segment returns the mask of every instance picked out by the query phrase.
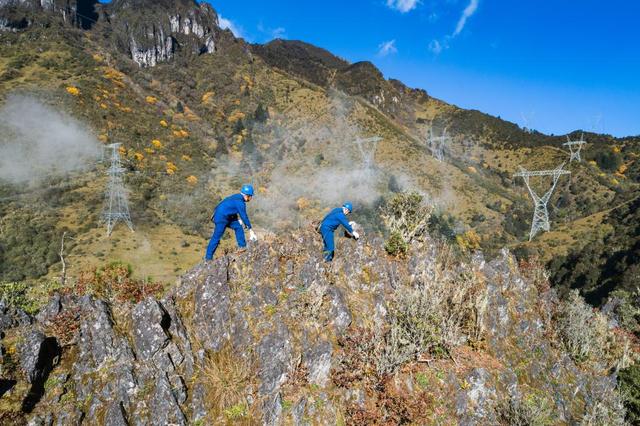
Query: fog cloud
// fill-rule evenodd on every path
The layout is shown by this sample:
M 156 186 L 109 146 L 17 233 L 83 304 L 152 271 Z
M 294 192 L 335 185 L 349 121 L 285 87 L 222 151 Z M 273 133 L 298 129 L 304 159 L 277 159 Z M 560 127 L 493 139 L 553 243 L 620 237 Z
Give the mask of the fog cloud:
M 84 168 L 97 158 L 100 149 L 98 141 L 84 125 L 63 112 L 57 110 L 32 97 L 19 95 L 13 95 L 8 97 L 5 103 L 0 109 L 0 179 L 15 183 L 35 182 L 49 175 L 62 175 L 68 172 L 80 170 Z

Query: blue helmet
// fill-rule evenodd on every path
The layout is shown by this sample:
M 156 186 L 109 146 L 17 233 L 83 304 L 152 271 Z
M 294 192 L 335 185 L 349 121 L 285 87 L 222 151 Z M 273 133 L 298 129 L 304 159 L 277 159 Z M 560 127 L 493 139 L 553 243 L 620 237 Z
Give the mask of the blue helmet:
M 249 196 L 253 196 L 254 194 L 254 190 L 253 186 L 249 184 L 244 184 L 246 185 L 243 185 L 240 192 L 245 195 Z
M 353 207 L 351 203 L 349 202 L 345 202 L 342 207 L 345 208 L 351 212 L 353 211 Z

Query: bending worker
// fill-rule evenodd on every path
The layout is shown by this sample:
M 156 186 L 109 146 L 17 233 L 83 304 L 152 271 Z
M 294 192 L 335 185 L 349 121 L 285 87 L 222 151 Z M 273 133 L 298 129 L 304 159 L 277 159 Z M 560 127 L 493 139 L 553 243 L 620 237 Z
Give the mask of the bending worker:
M 243 227 L 249 230 L 250 241 L 257 241 L 257 236 L 251 228 L 251 224 L 246 212 L 246 203 L 252 199 L 254 192 L 252 185 L 243 185 L 241 189 L 240 193 L 231 195 L 220 202 L 216 207 L 211 219 L 215 225 L 214 230 L 206 251 L 205 260 L 211 260 L 227 227 L 234 231 L 238 247 L 243 248 L 247 247 Z
M 334 255 L 334 232 L 341 224 L 345 229 L 346 231 L 356 239 L 360 238 L 358 234 L 352 227 L 353 222 L 348 222 L 347 217 L 352 211 L 353 207 L 351 203 L 345 202 L 342 207 L 335 208 L 328 213 L 322 221 L 319 227 L 319 231 L 322 236 L 324 245 L 323 249 L 324 261 L 331 262 Z

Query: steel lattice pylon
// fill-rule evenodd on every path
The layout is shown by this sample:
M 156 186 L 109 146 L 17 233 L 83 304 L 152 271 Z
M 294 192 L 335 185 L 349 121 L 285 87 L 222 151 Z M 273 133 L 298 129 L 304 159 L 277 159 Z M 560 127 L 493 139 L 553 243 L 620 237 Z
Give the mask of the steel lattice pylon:
M 129 211 L 127 195 L 122 176 L 125 170 L 121 165 L 119 151 L 120 143 L 115 143 L 107 146 L 111 151 L 111 165 L 107 172 L 109 180 L 106 196 L 105 206 L 102 217 L 107 226 L 107 234 L 109 237 L 118 221 L 123 221 L 133 233 L 133 227 Z
M 431 152 L 433 157 L 437 160 L 441 162 L 444 160 L 444 153 L 446 142 L 450 139 L 447 135 L 447 129 L 445 128 L 441 136 L 434 136 L 433 129 L 434 128 L 430 128 L 430 132 L 428 140 L 428 146 Z
M 363 139 L 357 138 L 355 141 L 356 145 L 357 145 L 363 161 L 366 168 L 370 168 L 373 164 L 374 160 L 376 144 L 383 139 L 378 136 L 374 136 L 369 138 Z M 365 149 L 364 144 L 371 144 L 371 149 Z
M 541 230 L 548 231 L 550 228 L 547 204 L 554 190 L 561 175 L 570 174 L 570 171 L 563 170 L 564 163 L 555 169 L 551 170 L 528 171 L 521 167 L 522 171 L 514 174 L 514 177 L 522 177 L 534 202 L 534 213 L 530 232 L 529 241 Z M 551 188 L 542 196 L 537 195 L 530 184 L 530 177 L 534 176 L 553 176 L 553 182 Z
M 581 149 L 586 143 L 583 138 L 583 134 L 581 134 L 580 140 L 574 141 L 570 140 L 569 136 L 567 136 L 567 142 L 562 144 L 565 146 L 568 146 L 570 151 L 570 162 L 575 160 L 579 162 L 581 161 Z

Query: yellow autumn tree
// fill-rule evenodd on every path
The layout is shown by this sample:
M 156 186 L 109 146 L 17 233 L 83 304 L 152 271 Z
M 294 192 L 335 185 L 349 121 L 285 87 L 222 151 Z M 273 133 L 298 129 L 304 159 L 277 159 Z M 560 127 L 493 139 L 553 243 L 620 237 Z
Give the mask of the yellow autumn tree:
M 67 88 L 66 86 L 66 91 L 70 94 L 74 96 L 78 96 L 80 93 L 80 91 L 77 87 L 73 86 L 68 86 Z

